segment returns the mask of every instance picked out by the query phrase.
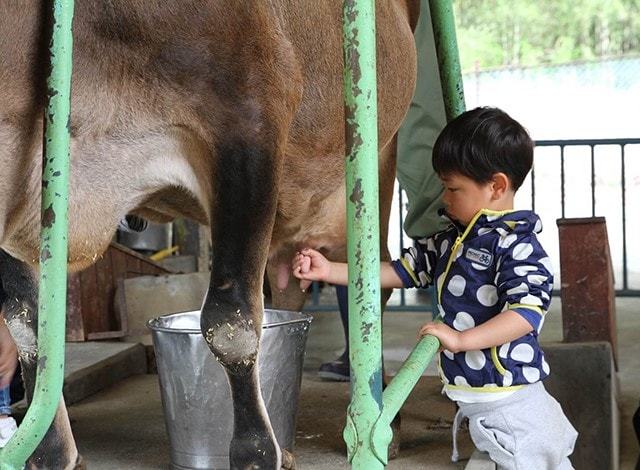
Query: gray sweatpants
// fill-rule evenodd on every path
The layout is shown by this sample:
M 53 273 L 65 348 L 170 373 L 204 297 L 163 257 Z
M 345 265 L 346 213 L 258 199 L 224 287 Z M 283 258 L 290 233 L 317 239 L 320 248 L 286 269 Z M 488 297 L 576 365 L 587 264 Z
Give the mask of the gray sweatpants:
M 568 458 L 571 454 L 578 434 L 564 414 L 560 405 L 546 390 L 541 382 L 527 386 L 502 400 L 485 403 L 469 403 L 457 402 L 460 407 L 454 423 L 454 456 L 457 452 L 455 438 L 456 429 L 462 417 L 468 417 L 470 435 L 476 447 L 481 451 L 487 452 L 500 470 L 563 470 L 574 469 Z

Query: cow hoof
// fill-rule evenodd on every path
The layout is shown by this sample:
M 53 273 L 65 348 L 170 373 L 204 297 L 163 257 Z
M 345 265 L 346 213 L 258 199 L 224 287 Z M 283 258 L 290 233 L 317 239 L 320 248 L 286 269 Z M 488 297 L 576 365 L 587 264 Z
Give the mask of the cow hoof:
M 296 463 L 294 455 L 286 449 L 282 449 L 282 463 L 281 467 L 282 469 L 291 470 L 296 470 Z
M 86 470 L 87 467 L 83 458 L 79 453 L 78 456 L 76 460 L 76 463 L 74 467 L 74 470 Z
M 52 464 L 49 462 L 45 464 L 39 463 L 34 463 L 39 461 L 38 458 L 34 459 L 33 455 L 25 465 L 23 470 L 33 470 L 54 469 L 77 470 L 86 470 L 87 468 L 84 458 L 78 453 L 74 463 L 70 458 L 66 460 L 67 455 L 61 455 L 62 459 L 55 462 Z M 60 456 L 57 453 L 56 456 Z
M 230 449 L 230 469 L 273 469 L 278 468 L 278 453 L 276 448 L 269 439 L 243 439 L 235 438 L 231 440 Z

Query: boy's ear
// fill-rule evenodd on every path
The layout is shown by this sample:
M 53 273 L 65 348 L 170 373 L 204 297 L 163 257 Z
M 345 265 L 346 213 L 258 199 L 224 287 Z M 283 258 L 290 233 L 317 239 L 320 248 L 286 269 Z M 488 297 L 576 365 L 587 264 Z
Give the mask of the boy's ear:
M 506 192 L 510 190 L 511 185 L 508 177 L 504 172 L 499 172 L 492 175 L 492 180 L 493 198 L 498 199 L 502 197 Z

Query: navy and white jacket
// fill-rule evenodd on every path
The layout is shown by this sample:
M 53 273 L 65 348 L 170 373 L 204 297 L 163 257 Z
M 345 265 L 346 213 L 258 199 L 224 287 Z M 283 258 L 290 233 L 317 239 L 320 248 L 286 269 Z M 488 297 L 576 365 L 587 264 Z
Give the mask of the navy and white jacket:
M 525 385 L 537 382 L 549 376 L 549 367 L 538 344 L 538 334 L 549 306 L 553 280 L 553 271 L 550 260 L 535 236 L 542 229 L 539 217 L 531 211 L 511 211 L 497 212 L 484 209 L 477 213 L 466 229 L 454 223 L 447 229 L 429 238 L 419 240 L 417 246 L 403 250 L 402 258 L 391 263 L 406 287 L 424 288 L 436 282 L 441 320 L 452 328 L 462 331 L 481 324 L 505 310 L 513 310 L 527 320 L 533 328 L 532 332 L 507 344 L 478 351 L 467 351 L 454 354 L 445 350 L 440 356 L 440 371 L 446 393 L 451 399 L 468 402 L 491 401 L 505 397 Z

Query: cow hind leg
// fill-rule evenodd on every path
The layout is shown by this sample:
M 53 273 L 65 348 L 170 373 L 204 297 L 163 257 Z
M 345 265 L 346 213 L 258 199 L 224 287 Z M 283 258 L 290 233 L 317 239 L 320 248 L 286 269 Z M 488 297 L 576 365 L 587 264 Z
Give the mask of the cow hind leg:
M 230 449 L 230 465 L 232 469 L 278 469 L 282 462 L 280 449 L 276 441 L 260 391 L 257 358 L 263 312 L 262 285 L 269 244 L 275 216 L 279 167 L 277 149 L 239 139 L 218 147 L 214 180 L 217 190 L 212 215 L 212 269 L 209 288 L 202 310 L 201 329 L 209 348 L 226 370 L 233 400 L 234 416 L 234 429 Z
M 31 403 L 34 390 L 38 355 L 37 350 L 37 284 L 32 268 L 0 250 L 0 277 L 4 300 L 2 308 L 4 318 L 18 348 L 27 399 Z M 82 468 L 81 460 L 76 448 L 63 398 L 61 398 L 52 424 L 43 439 L 29 459 L 26 465 L 27 469 L 67 469 Z

